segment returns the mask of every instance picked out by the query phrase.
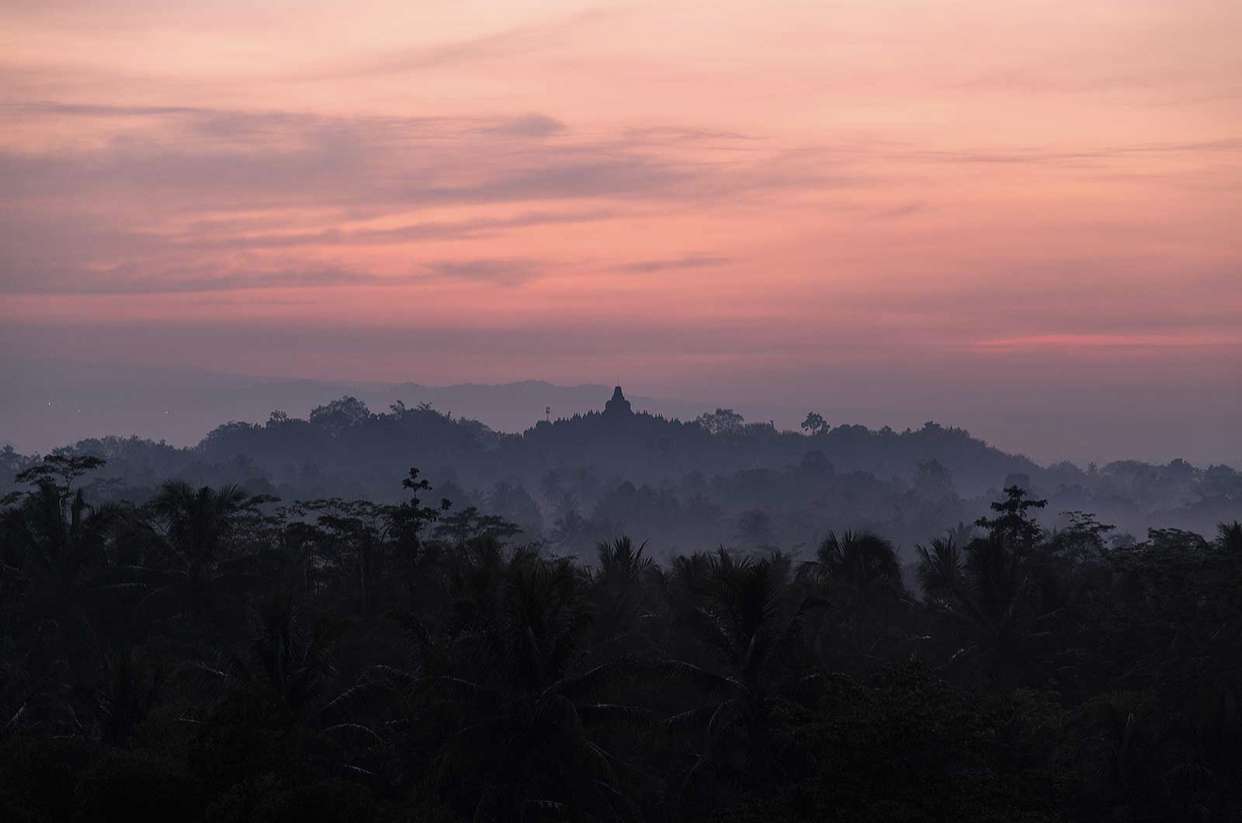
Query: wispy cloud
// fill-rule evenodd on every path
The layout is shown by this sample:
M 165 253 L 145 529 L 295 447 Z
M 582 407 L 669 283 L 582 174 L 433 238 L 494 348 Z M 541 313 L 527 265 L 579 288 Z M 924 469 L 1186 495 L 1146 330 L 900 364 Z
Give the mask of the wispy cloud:
M 540 114 L 528 114 L 482 129 L 486 133 L 510 137 L 547 137 L 565 131 L 566 127 L 564 123 L 554 118 Z
M 510 286 L 522 284 L 540 276 L 541 270 L 547 266 L 540 266 L 532 261 L 516 260 L 483 260 L 441 261 L 428 264 L 425 268 L 439 279 L 451 281 L 482 282 Z
M 879 211 L 875 216 L 877 219 L 892 220 L 903 218 L 924 211 L 929 208 L 928 204 L 923 201 L 913 201 Z
M 587 209 L 574 211 L 532 211 L 505 218 L 482 218 L 454 221 L 431 221 L 378 229 L 365 228 L 353 229 L 330 228 L 307 231 L 253 233 L 253 227 L 237 226 L 239 233 L 203 234 L 195 227 L 174 239 L 177 247 L 207 249 L 213 248 L 256 249 L 291 248 L 299 247 L 387 245 L 428 240 L 488 238 L 515 229 L 605 221 L 616 217 L 620 212 L 610 209 Z M 171 239 L 166 235 L 132 235 L 134 241 L 167 243 Z M 206 229 L 218 228 L 207 224 Z
M 334 270 L 246 272 L 201 270 L 195 271 L 164 270 L 155 275 L 125 267 L 84 273 L 80 271 L 54 269 L 29 272 L 35 276 L 18 278 L 12 283 L 0 281 L 0 292 L 17 295 L 128 295 L 183 294 L 274 289 L 318 288 L 351 285 L 383 285 L 387 280 L 378 277 Z
M 735 262 L 732 258 L 702 254 L 693 254 L 674 258 L 636 261 L 616 267 L 622 270 L 639 273 L 650 273 L 681 269 L 699 269 L 723 266 Z
M 366 263 L 271 260 L 271 254 L 333 249 L 343 256 L 353 249 L 493 238 L 544 227 L 606 222 L 658 209 L 669 213 L 724 196 L 736 204 L 766 192 L 821 184 L 806 155 L 780 153 L 739 163 L 708 163 L 687 150 L 697 139 L 716 145 L 745 139 L 730 133 L 674 129 L 575 136 L 559 119 L 542 113 L 462 117 L 342 117 L 290 111 L 255 111 L 200 107 L 44 103 L 9 104 L 2 113 L 27 125 L 40 119 L 67 124 L 89 119 L 91 139 L 53 152 L 34 147 L 0 149 L 0 177 L 6 181 L 6 208 L 0 208 L 0 291 L 11 294 L 86 294 L 159 293 L 386 284 L 392 268 L 373 278 Z M 424 270 L 422 277 L 514 285 L 536 277 L 531 266 L 447 263 Z M 701 255 L 635 261 L 630 271 L 712 267 L 727 262 L 722 255 Z M 228 256 L 207 264 L 204 254 Z
M 567 41 L 583 28 L 602 23 L 619 13 L 614 9 L 594 8 L 538 22 L 514 26 L 487 34 L 431 45 L 393 49 L 344 61 L 335 66 L 301 74 L 302 79 L 320 80 L 328 78 L 357 77 L 422 71 L 470 63 L 493 63 L 518 57 L 554 47 Z
M 979 350 L 997 352 L 1048 349 L 1180 348 L 1213 347 L 1237 345 L 1242 343 L 1242 334 L 1228 335 L 1192 333 L 1172 334 L 1108 334 L 1088 333 L 1084 334 L 1048 334 L 997 338 L 973 341 L 972 347 Z
M 362 287 L 381 288 L 442 285 L 448 283 L 467 283 L 516 286 L 535 280 L 553 265 L 534 261 L 477 259 L 434 261 L 417 265 L 409 273 L 384 275 L 335 269 L 308 270 L 294 269 L 259 271 L 213 270 L 209 267 L 187 271 L 166 268 L 154 274 L 129 267 L 90 271 L 51 268 L 21 272 L 15 278 L 8 269 L 0 279 L 0 294 L 19 295 L 166 295 L 265 290 L 287 290 Z
M 408 206 L 551 199 L 691 195 L 707 190 L 753 188 L 764 184 L 750 173 L 766 164 L 760 157 L 751 168 L 706 163 L 681 153 L 691 133 L 675 132 L 658 139 L 652 131 L 637 137 L 594 136 L 548 144 L 546 137 L 574 137 L 562 121 L 544 113 L 463 117 L 331 117 L 301 112 L 35 103 L 9 105 L 4 111 L 29 126 L 33 118 L 130 118 L 151 120 L 147 129 L 119 131 L 100 145 L 97 132 L 89 143 L 56 151 L 0 149 L 0 169 L 12 196 L 48 197 L 116 187 L 158 195 L 173 193 L 201 208 L 218 198 L 227 206 L 245 198 L 262 203 L 303 202 L 310 196 L 331 204 L 359 200 Z M 491 144 L 498 137 L 515 143 L 508 152 Z M 706 133 L 699 140 L 741 139 Z

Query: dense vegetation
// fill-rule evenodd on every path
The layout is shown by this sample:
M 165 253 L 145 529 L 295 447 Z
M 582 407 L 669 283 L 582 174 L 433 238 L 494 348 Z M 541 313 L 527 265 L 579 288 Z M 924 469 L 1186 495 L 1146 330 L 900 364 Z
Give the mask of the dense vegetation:
M 905 564 L 891 540 L 871 530 L 832 529 L 801 559 L 761 546 L 680 554 L 655 563 L 644 545 L 619 535 L 573 558 L 559 544 L 536 540 L 501 513 L 462 504 L 411 469 L 392 503 L 340 497 L 283 501 L 234 485 L 196 486 L 179 479 L 156 482 L 139 502 L 103 498 L 98 457 L 60 454 L 18 468 L 0 514 L 0 820 L 398 821 L 689 820 L 1055 821 L 1236 820 L 1242 813 L 1242 523 L 1221 524 L 1211 539 L 1180 529 L 1151 530 L 1144 541 L 1110 541 L 1111 526 L 1075 511 L 1061 530 L 1042 529 L 1034 515 L 1047 504 L 1019 484 L 1009 485 L 953 532 L 927 533 Z
M 547 540 L 559 553 L 589 556 L 595 543 L 625 536 L 651 541 L 649 552 L 666 565 L 673 555 L 709 550 L 719 545 L 810 554 L 831 531 L 871 529 L 894 541 L 909 560 L 915 543 L 975 519 L 1007 486 L 1019 484 L 1050 503 L 1039 517 L 1044 528 L 1069 528 L 1068 511 L 1090 511 L 1117 528 L 1110 540 L 1140 539 L 1150 527 L 1175 527 L 1209 534 L 1217 522 L 1234 517 L 1242 497 L 1242 474 L 1226 465 L 1199 468 L 1177 459 L 1164 466 L 1127 461 L 1081 467 L 1067 462 L 1045 466 L 987 445 L 963 430 L 929 423 L 917 430 L 868 429 L 857 425 L 834 425 L 810 413 L 800 431 L 779 431 L 768 423 L 749 423 L 726 409 L 686 422 L 631 411 L 618 393 L 618 406 L 566 419 L 543 422 L 521 434 L 505 434 L 424 406 L 374 413 L 359 401 L 347 397 L 316 409 L 303 421 L 275 411 L 264 424 L 230 423 L 216 428 L 195 448 L 177 448 L 136 438 L 89 439 L 54 453 L 107 459 L 106 483 L 95 481 L 89 492 L 95 501 L 151 499 L 164 478 L 180 478 L 196 486 L 237 483 L 249 493 L 276 495 L 287 501 L 337 497 L 395 504 L 399 489 L 390 481 L 417 463 L 440 495 L 520 524 L 524 541 Z M 0 450 L 0 496 L 15 489 L 14 476 L 42 459 Z

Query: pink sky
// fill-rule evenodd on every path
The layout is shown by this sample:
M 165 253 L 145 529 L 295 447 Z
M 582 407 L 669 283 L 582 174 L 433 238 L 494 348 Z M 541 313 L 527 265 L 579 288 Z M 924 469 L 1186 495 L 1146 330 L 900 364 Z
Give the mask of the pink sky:
M 1156 420 L 1212 431 L 1222 460 L 1242 457 L 1232 421 L 1242 412 L 1242 10 L 1237 0 L 695 2 L 595 5 L 567 0 L 428 0 L 381 3 L 18 0 L 0 11 L 0 343 L 8 354 L 214 368 L 233 372 L 434 383 L 542 378 L 560 382 L 623 382 L 644 394 L 874 410 L 876 424 L 962 410 Z

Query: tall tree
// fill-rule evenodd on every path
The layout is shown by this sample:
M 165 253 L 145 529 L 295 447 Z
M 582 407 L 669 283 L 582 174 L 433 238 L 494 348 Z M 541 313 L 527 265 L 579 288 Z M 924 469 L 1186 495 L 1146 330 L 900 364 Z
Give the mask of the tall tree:
M 163 524 L 173 562 L 167 569 L 136 569 L 148 590 L 136 609 L 141 616 L 153 616 L 185 610 L 197 616 L 220 617 L 217 611 L 223 600 L 262 583 L 264 578 L 244 570 L 246 557 L 236 556 L 230 541 L 237 531 L 241 519 L 257 501 L 236 485 L 225 485 L 215 489 L 206 486 L 196 489 L 183 480 L 169 480 L 164 483 L 150 505 L 155 518 Z
M 733 780 L 758 781 L 771 763 L 764 757 L 771 754 L 772 701 L 810 687 L 817 678 L 803 637 L 807 617 L 824 604 L 819 598 L 803 594 L 787 582 L 788 562 L 782 557 L 736 559 L 722 548 L 713 555 L 683 564 L 680 574 L 690 576 L 689 585 L 697 596 L 698 605 L 682 613 L 681 622 L 697 639 L 707 658 L 702 665 L 682 660 L 664 661 L 656 667 L 667 676 L 695 686 L 708 698 L 706 703 L 667 718 L 663 725 L 671 731 L 692 736 L 697 755 L 682 787 L 680 804 L 689 808 L 706 800 L 703 780 L 730 774 Z
M 1041 539 L 1042 531 L 1030 510 L 1044 508 L 1047 504 L 1047 500 L 1030 498 L 1027 490 L 1017 484 L 1004 488 L 1005 500 L 990 503 L 990 508 L 997 513 L 993 518 L 981 517 L 976 521 L 976 525 L 986 529 L 996 541 L 1009 545 L 1018 550 L 1029 550 Z

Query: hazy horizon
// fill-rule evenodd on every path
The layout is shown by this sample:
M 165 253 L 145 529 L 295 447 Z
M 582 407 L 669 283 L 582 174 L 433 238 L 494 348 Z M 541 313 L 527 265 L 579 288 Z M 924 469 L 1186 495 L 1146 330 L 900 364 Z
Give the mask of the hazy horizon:
M 453 383 L 438 385 L 413 379 L 397 381 L 357 381 L 213 371 L 189 366 L 158 368 L 31 358 L 0 358 L 0 381 L 14 390 L 0 401 L 0 444 L 10 443 L 20 451 L 43 453 L 87 437 L 136 435 L 184 447 L 198 443 L 211 429 L 230 421 L 261 422 L 277 409 L 298 417 L 347 393 L 360 397 L 378 413 L 399 399 L 409 405 L 428 400 L 438 409 L 479 420 L 497 431 L 520 433 L 544 418 L 544 407 L 551 405 L 553 419 L 602 408 L 614 384 L 609 381 L 568 385 L 532 378 L 494 383 Z M 623 386 L 638 410 L 688 420 L 720 407 L 733 408 L 751 422 L 772 421 L 780 429 L 796 430 L 808 411 L 822 412 L 832 425 L 861 424 L 873 428 L 918 428 L 926 421 L 962 428 L 1008 453 L 1023 454 L 1045 465 L 1066 459 L 1081 465 L 1131 459 L 1163 464 L 1179 457 L 1200 466 L 1215 464 L 1242 466 L 1242 457 L 1230 427 L 1200 427 L 1153 447 L 1148 434 L 1170 424 L 1159 420 L 1140 420 L 1126 428 L 1107 418 L 1092 419 L 1023 415 L 1001 418 L 964 408 L 888 410 L 826 403 L 752 402 L 723 395 L 713 397 L 667 396 L 647 392 L 639 382 Z
M 880 425 L 940 417 L 1010 447 L 1049 457 L 1189 454 L 1238 461 L 1242 402 L 1242 69 L 1235 46 L 1242 5 L 1218 0 L 1055 3 L 1048 0 L 845 3 L 586 4 L 580 1 L 431 3 L 219 2 L 151 8 L 131 0 L 50 2 L 6 8 L 0 75 L 0 345 L 8 354 L 325 380 L 464 382 L 622 383 L 639 394 L 725 404 L 842 409 Z

